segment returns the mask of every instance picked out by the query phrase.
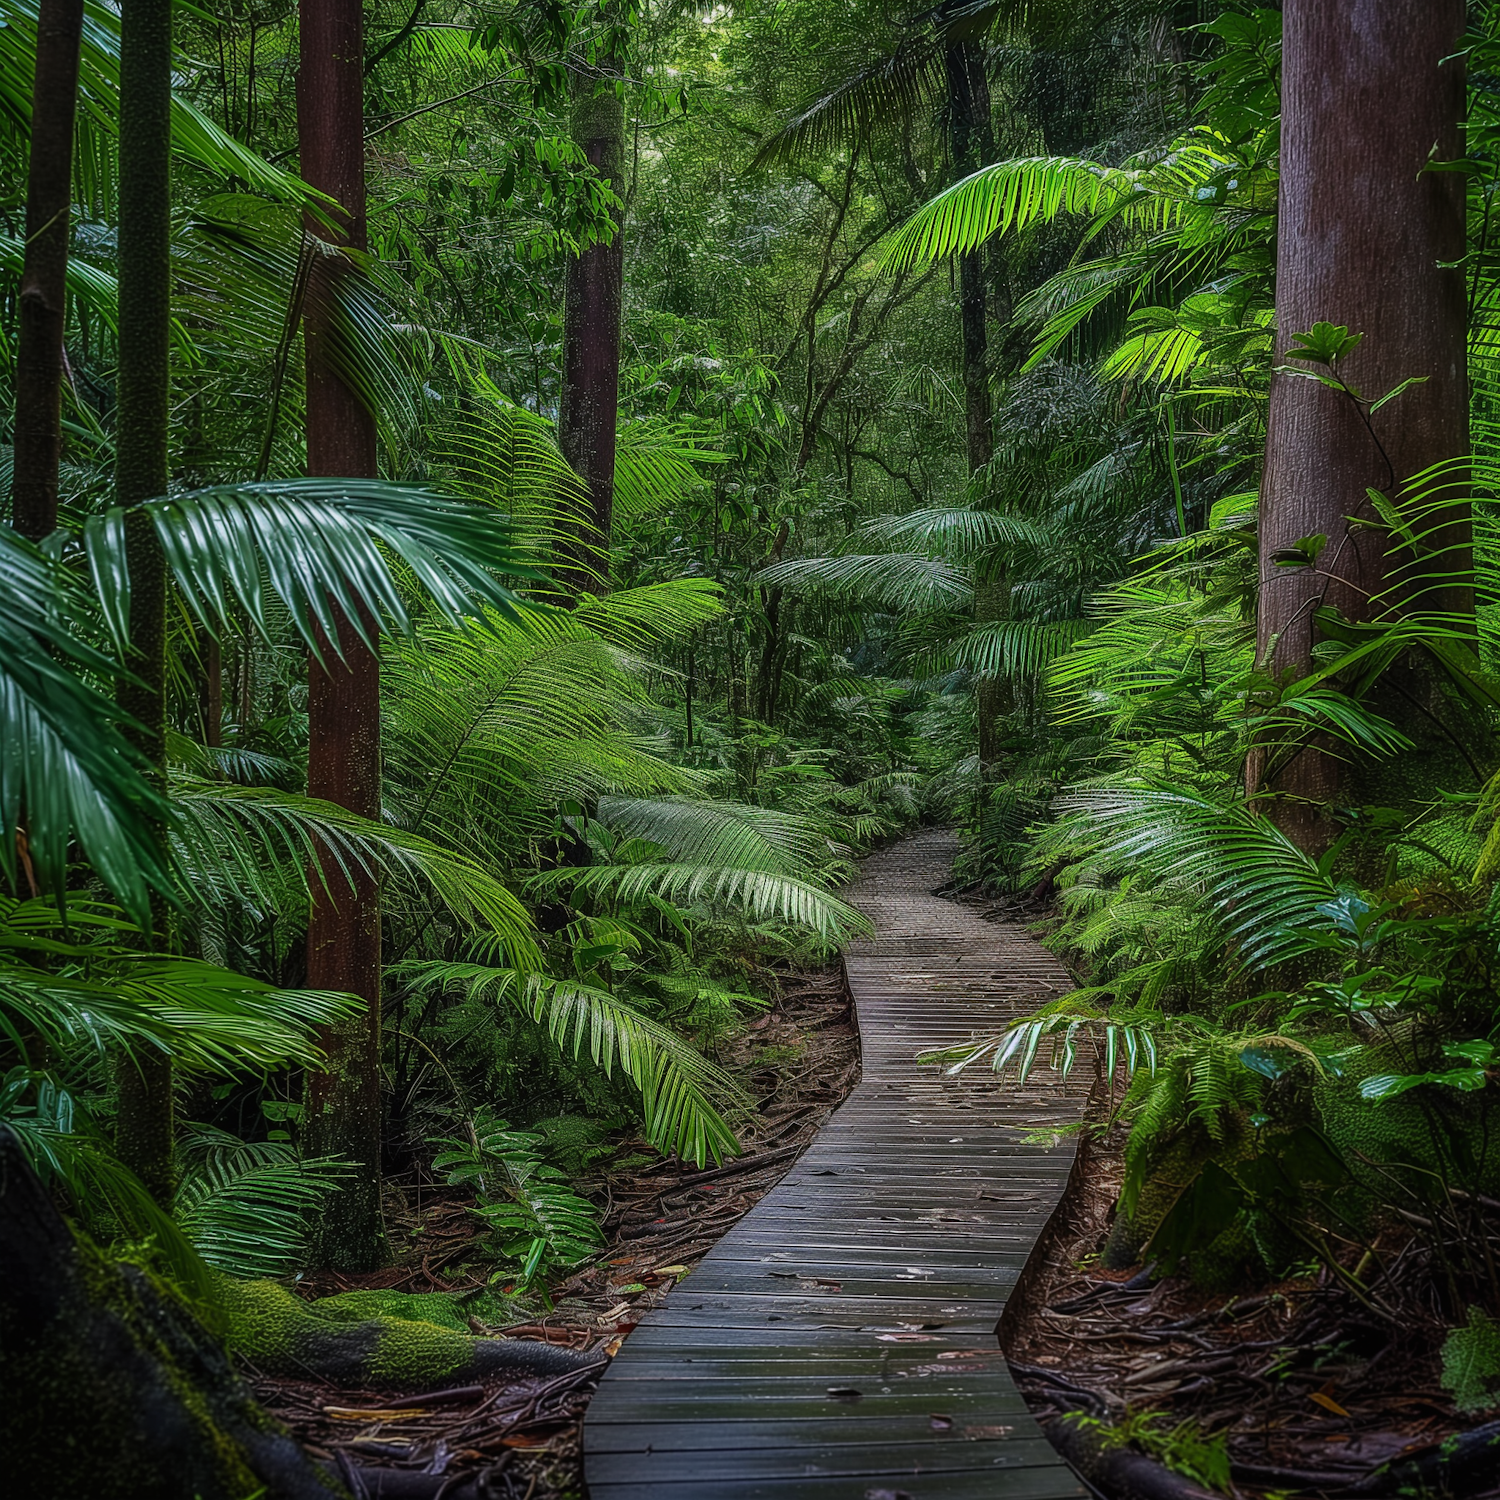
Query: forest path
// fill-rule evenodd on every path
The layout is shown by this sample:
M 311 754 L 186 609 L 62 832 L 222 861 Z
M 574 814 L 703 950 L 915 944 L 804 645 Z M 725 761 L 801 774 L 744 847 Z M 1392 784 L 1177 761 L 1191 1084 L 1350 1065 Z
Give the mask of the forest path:
M 987 1032 L 1070 986 L 1062 967 L 1018 926 L 997 924 L 931 892 L 946 878 L 958 845 L 951 834 L 925 831 L 869 858 L 850 895 L 875 923 L 876 937 L 850 945 L 845 962 L 863 1044 L 862 1081 L 791 1170 L 630 1335 L 590 1404 L 584 1427 L 585 1470 L 592 1500 L 972 1500 L 1059 1500 L 1086 1492 L 1041 1433 L 1012 1381 L 994 1335 L 1006 1298 L 1065 1184 L 1074 1150 L 1023 1144 L 1028 1130 L 1077 1119 L 1082 1095 L 1063 1087 L 1000 1091 L 986 1068 L 952 1079 L 912 1061 L 917 1051 Z

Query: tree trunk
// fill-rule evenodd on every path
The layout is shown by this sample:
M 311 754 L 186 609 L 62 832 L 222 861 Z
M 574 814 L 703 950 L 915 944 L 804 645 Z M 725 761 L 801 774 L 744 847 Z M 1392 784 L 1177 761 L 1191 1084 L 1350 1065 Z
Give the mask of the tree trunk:
M 992 413 L 989 386 L 984 250 L 980 248 L 958 257 L 963 385 L 965 394 L 966 457 L 971 478 L 985 467 L 993 456 Z M 972 41 L 953 41 L 944 49 L 949 109 L 949 143 L 955 181 L 975 170 L 994 156 L 988 82 L 979 48 Z M 976 685 L 977 749 L 982 784 L 992 777 L 999 759 L 998 724 L 1011 705 L 1007 682 L 997 676 L 980 676 Z M 1009 583 L 1003 575 L 975 585 L 974 619 L 980 625 L 1008 617 Z
M 71 170 L 83 9 L 82 0 L 41 0 L 39 9 L 25 227 L 26 240 L 20 293 L 15 381 L 16 402 L 12 492 L 14 528 L 23 535 L 39 541 L 56 529 L 61 436 L 61 398 L 66 301 L 66 274 L 70 240 Z
M 559 440 L 563 454 L 588 490 L 586 504 L 568 506 L 559 520 L 557 581 L 568 596 L 608 593 L 612 530 L 623 282 L 623 233 L 618 214 L 615 231 L 609 244 L 596 243 L 566 263 Z M 577 83 L 571 135 L 601 177 L 623 197 L 625 126 L 624 108 L 609 79 L 602 83 L 586 76 Z
M 984 467 L 992 456 L 991 407 L 988 382 L 985 278 L 983 249 L 958 256 L 963 375 L 968 466 L 971 474 Z M 954 41 L 946 45 L 944 57 L 948 94 L 949 142 L 953 179 L 958 180 L 982 166 L 981 138 L 990 136 L 990 96 L 979 50 L 971 41 Z
M 1424 380 L 1375 417 L 1377 444 L 1352 400 L 1313 381 L 1280 374 L 1273 377 L 1261 501 L 1258 645 L 1262 660 L 1280 676 L 1306 671 L 1318 633 L 1313 611 L 1322 603 L 1355 620 L 1368 617 L 1387 570 L 1382 532 L 1352 528 L 1349 517 L 1372 519 L 1366 487 L 1390 493 L 1422 468 L 1468 452 L 1465 283 L 1465 178 L 1424 170 L 1429 161 L 1459 158 L 1464 107 L 1464 0 L 1287 0 L 1284 13 L 1282 166 L 1277 275 L 1277 363 L 1294 336 L 1325 320 L 1366 336 L 1341 368 L 1346 379 L 1368 397 L 1380 396 L 1410 376 Z M 1298 754 L 1274 777 L 1278 823 L 1306 849 L 1321 848 L 1332 834 L 1331 805 L 1340 793 L 1341 762 L 1315 745 Z M 1322 533 L 1329 541 L 1315 567 L 1286 567 L 1274 562 L 1300 539 Z M 1469 545 L 1467 521 L 1455 524 L 1449 539 L 1451 567 L 1467 566 Z M 1455 588 L 1438 607 L 1472 611 L 1472 594 Z M 1252 763 L 1251 790 L 1262 775 Z
M 346 876 L 325 865 L 327 888 L 316 882 L 308 935 L 307 985 L 351 993 L 364 1001 L 364 1011 L 322 1034 L 328 1069 L 307 1078 L 303 1143 L 309 1155 L 340 1154 L 354 1167 L 330 1202 L 320 1225 L 315 1257 L 323 1267 L 348 1271 L 371 1270 L 385 1254 L 380 1201 L 381 1132 L 380 1055 L 381 930 L 378 886 L 369 874 Z M 366 246 L 363 121 L 363 53 L 361 0 L 301 0 L 297 103 L 301 176 L 342 206 L 342 244 L 362 251 Z M 324 642 L 324 664 L 309 662 L 309 793 L 374 819 L 380 814 L 380 673 L 378 656 L 361 642 L 347 619 L 340 621 L 338 651 Z M 338 375 L 328 353 L 331 286 L 348 264 L 336 253 L 318 256 L 305 305 L 307 457 L 310 476 L 373 477 L 378 473 L 374 417 Z M 309 218 L 309 233 L 328 234 Z
M 162 781 L 165 776 L 167 597 L 167 565 L 151 519 L 139 506 L 168 489 L 171 147 L 170 118 L 172 51 L 171 0 L 124 0 L 121 11 L 118 291 L 119 349 L 117 389 L 115 499 L 125 510 L 125 559 L 130 581 L 128 665 L 134 677 L 120 680 L 116 698 L 132 727 L 127 731 Z M 142 1047 L 135 1057 L 120 1057 L 116 1068 L 118 1153 L 162 1206 L 170 1204 L 174 1188 L 172 1072 L 168 1056 Z M 156 906 L 155 941 L 162 940 L 166 909 Z

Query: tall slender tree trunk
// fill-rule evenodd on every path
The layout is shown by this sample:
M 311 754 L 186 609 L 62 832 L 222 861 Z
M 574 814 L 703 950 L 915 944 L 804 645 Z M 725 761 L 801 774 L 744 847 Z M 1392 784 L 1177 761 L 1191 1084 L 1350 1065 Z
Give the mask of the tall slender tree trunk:
M 307 1077 L 303 1145 L 311 1155 L 340 1154 L 354 1166 L 321 1218 L 316 1254 L 323 1267 L 351 1271 L 372 1269 L 384 1256 L 380 1193 L 382 1107 L 380 1078 L 381 928 L 378 886 L 366 873 L 347 877 L 330 867 L 315 891 L 308 936 L 307 985 L 351 993 L 363 1000 L 365 1009 L 322 1035 L 328 1067 Z M 301 175 L 331 197 L 341 206 L 341 245 L 363 250 L 366 244 L 363 120 L 362 0 L 301 0 L 297 101 Z M 309 793 L 375 819 L 380 813 L 380 673 L 378 656 L 362 643 L 347 619 L 340 622 L 338 651 L 325 642 L 323 666 L 313 659 L 309 667 Z M 337 373 L 329 353 L 329 309 L 331 286 L 347 264 L 340 255 L 319 255 L 308 292 L 305 317 L 308 473 L 313 476 L 372 477 L 378 472 L 374 418 Z M 309 233 L 328 234 L 309 218 Z
M 623 229 L 618 217 L 611 242 L 594 244 L 566 263 L 559 438 L 561 450 L 587 489 L 586 504 L 568 507 L 560 518 L 558 582 L 569 596 L 607 593 L 612 532 L 623 287 Z M 582 76 L 576 82 L 571 134 L 593 167 L 618 195 L 624 195 L 625 114 L 611 81 Z
M 125 510 L 125 558 L 130 580 L 128 665 L 134 676 L 121 679 L 116 696 L 131 725 L 129 733 L 160 779 L 165 780 L 167 595 L 167 565 L 153 525 L 140 503 L 164 494 L 168 488 L 169 334 L 171 311 L 171 257 L 170 253 L 172 0 L 124 0 L 121 11 L 118 285 L 119 352 L 117 385 L 115 499 Z M 142 1047 L 134 1057 L 121 1057 L 117 1067 L 117 1152 L 160 1204 L 169 1204 L 174 1190 L 172 1072 L 168 1056 Z M 154 941 L 163 941 L 167 913 L 157 906 Z
M 61 438 L 61 402 L 66 304 L 66 278 L 71 226 L 71 170 L 83 9 L 82 0 L 41 0 L 39 10 L 25 226 L 26 241 L 19 304 L 19 325 L 15 376 L 16 398 L 12 493 L 14 528 L 23 535 L 40 540 L 56 528 Z
M 1351 400 L 1313 381 L 1277 374 L 1272 381 L 1260 519 L 1259 652 L 1274 672 L 1296 676 L 1308 669 L 1319 634 L 1314 610 L 1328 605 L 1350 619 L 1368 618 L 1386 573 L 1386 545 L 1379 530 L 1360 530 L 1349 518 L 1372 519 L 1367 487 L 1389 493 L 1420 470 L 1469 451 L 1465 281 L 1465 178 L 1426 170 L 1429 161 L 1459 158 L 1465 93 L 1460 47 L 1466 21 L 1464 0 L 1287 0 L 1284 11 L 1282 166 L 1277 271 L 1277 363 L 1294 336 L 1325 320 L 1366 336 L 1342 367 L 1346 379 L 1368 397 L 1379 396 L 1410 376 L 1424 380 L 1375 417 L 1377 443 Z M 1322 847 L 1332 833 L 1330 806 L 1339 797 L 1343 763 L 1315 745 L 1301 752 L 1274 776 L 1277 820 L 1307 849 Z M 1305 536 L 1329 538 L 1316 567 L 1279 567 L 1275 560 Z M 1467 565 L 1468 522 L 1459 519 L 1448 536 L 1450 567 Z M 1472 609 L 1472 596 L 1460 587 L 1444 602 L 1449 609 Z M 1262 769 L 1253 759 L 1249 777 L 1254 791 Z
M 971 477 L 984 468 L 993 457 L 993 427 L 989 385 L 986 284 L 983 248 L 958 256 L 958 269 L 967 466 Z M 944 56 L 948 98 L 949 147 L 955 181 L 994 158 L 990 95 L 981 50 L 970 40 L 949 41 Z M 999 759 L 998 727 L 1011 702 L 1004 679 L 982 674 L 977 684 L 978 755 L 982 780 L 989 780 Z M 975 622 L 986 623 L 1007 617 L 1009 598 L 1008 581 L 1002 576 L 975 581 Z

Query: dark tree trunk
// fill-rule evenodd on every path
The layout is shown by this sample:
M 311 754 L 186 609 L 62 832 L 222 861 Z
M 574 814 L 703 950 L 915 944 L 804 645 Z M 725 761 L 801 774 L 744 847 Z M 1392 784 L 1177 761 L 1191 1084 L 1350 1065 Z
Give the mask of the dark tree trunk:
M 965 394 L 966 457 L 971 477 L 984 468 L 993 456 L 993 431 L 989 383 L 984 252 L 982 248 L 958 257 L 963 385 Z M 981 51 L 972 41 L 953 41 L 944 49 L 949 113 L 949 144 L 955 180 L 990 162 L 994 155 L 990 94 Z M 1007 683 L 996 676 L 981 676 L 976 685 L 977 749 L 982 779 L 990 778 L 999 759 L 998 724 L 1011 705 Z M 977 623 L 994 622 L 1008 615 L 1009 589 L 1007 580 L 1002 575 L 976 584 L 974 616 Z
M 56 529 L 61 436 L 61 399 L 66 301 L 66 275 L 70 240 L 71 170 L 83 9 L 82 0 L 41 0 L 39 9 L 25 227 L 26 242 L 20 294 L 15 382 L 16 405 L 13 468 L 13 525 L 22 535 L 39 540 Z
M 168 585 L 165 559 L 151 519 L 139 506 L 168 489 L 169 333 L 171 310 L 170 205 L 172 23 L 171 0 L 123 0 L 121 18 L 118 274 L 119 342 L 116 423 L 115 501 L 125 509 L 125 557 L 130 583 L 128 664 L 135 676 L 120 681 L 116 699 L 133 726 L 130 735 L 161 779 L 165 774 L 167 604 Z M 174 1186 L 171 1060 L 143 1047 L 134 1058 L 120 1058 L 117 1068 L 117 1150 L 160 1204 L 170 1204 Z M 162 940 L 166 912 L 157 909 L 156 941 Z
M 1259 653 L 1278 675 L 1306 671 L 1318 633 L 1313 610 L 1326 604 L 1351 619 L 1367 618 L 1386 573 L 1384 537 L 1351 526 L 1348 517 L 1372 519 L 1367 486 L 1389 493 L 1421 469 L 1468 452 L 1465 282 L 1465 178 L 1425 169 L 1428 162 L 1462 155 L 1464 0 L 1394 0 L 1372 7 L 1355 0 L 1287 0 L 1284 13 L 1282 169 L 1277 272 L 1278 364 L 1293 336 L 1323 321 L 1346 325 L 1365 340 L 1344 362 L 1343 375 L 1367 397 L 1379 396 L 1410 376 L 1425 379 L 1374 418 L 1377 444 L 1351 400 L 1308 379 L 1273 377 L 1260 517 Z M 1315 746 L 1298 753 L 1274 778 L 1278 822 L 1307 849 L 1322 847 L 1332 830 L 1328 807 L 1339 796 L 1341 763 Z M 1321 533 L 1330 539 L 1316 567 L 1279 567 L 1274 559 L 1302 538 Z M 1467 566 L 1469 545 L 1467 521 L 1456 523 L 1449 537 L 1451 567 Z M 1472 610 L 1472 595 L 1460 587 L 1432 607 Z
M 559 439 L 562 452 L 587 489 L 587 503 L 568 507 L 559 518 L 559 583 L 568 597 L 608 592 L 612 529 L 623 285 L 623 231 L 619 221 L 609 244 L 596 243 L 566 264 Z M 572 122 L 572 136 L 600 176 L 623 197 L 625 110 L 610 84 L 587 77 L 579 81 Z
M 324 1267 L 349 1271 L 371 1270 L 384 1256 L 380 1198 L 381 1133 L 380 1052 L 381 931 L 378 889 L 372 877 L 326 869 L 327 889 L 316 883 L 308 936 L 307 982 L 310 987 L 353 993 L 365 1003 L 359 1015 L 323 1034 L 328 1070 L 307 1077 L 304 1147 L 312 1155 L 340 1154 L 353 1165 L 321 1221 L 316 1257 Z M 363 56 L 361 0 L 301 0 L 297 103 L 301 171 L 304 179 L 342 205 L 342 244 L 362 251 L 366 244 L 363 123 Z M 325 642 L 324 664 L 309 662 L 309 793 L 375 819 L 380 813 L 380 662 L 344 619 L 338 633 L 342 658 Z M 305 302 L 307 450 L 310 476 L 374 477 L 378 470 L 373 416 L 338 375 L 329 356 L 328 312 L 333 279 L 343 273 L 343 256 L 319 255 Z M 309 219 L 309 232 L 327 234 Z
M 982 248 L 958 257 L 962 354 L 968 467 L 972 473 L 984 467 L 992 456 L 991 406 L 988 381 L 985 272 Z M 994 153 L 980 149 L 992 135 L 990 123 L 990 97 L 981 54 L 972 41 L 953 41 L 945 47 L 945 68 L 948 94 L 949 144 L 954 181 L 973 172 Z

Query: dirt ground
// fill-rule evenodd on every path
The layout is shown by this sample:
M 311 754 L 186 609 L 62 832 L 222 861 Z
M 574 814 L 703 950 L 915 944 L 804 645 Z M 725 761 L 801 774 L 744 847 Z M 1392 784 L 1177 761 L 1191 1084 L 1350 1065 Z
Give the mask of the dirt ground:
M 1051 1241 L 1028 1270 L 1026 1293 L 1001 1329 L 1012 1369 L 1039 1418 L 1077 1409 L 1145 1434 L 1138 1446 L 1189 1475 L 1212 1465 L 1214 1448 L 1228 1458 L 1231 1493 L 1246 1496 L 1293 1493 L 1337 1493 L 1392 1459 L 1418 1456 L 1467 1425 L 1438 1381 L 1445 1319 L 1422 1300 L 1418 1277 L 1399 1322 L 1374 1316 L 1326 1273 L 1234 1294 L 1203 1292 L 1179 1277 L 1154 1280 L 1146 1270 L 1113 1274 L 1098 1266 L 1122 1172 L 1123 1132 L 1116 1131 L 1091 1149 Z M 1396 1230 L 1382 1249 L 1399 1258 L 1401 1234 Z
M 552 1290 L 555 1309 L 524 1324 L 494 1327 L 470 1320 L 474 1332 L 535 1338 L 599 1355 L 599 1365 L 551 1381 L 493 1382 L 407 1398 L 386 1391 L 333 1389 L 318 1382 L 258 1379 L 258 1398 L 315 1454 L 339 1465 L 349 1478 L 351 1464 L 462 1480 L 465 1473 L 485 1474 L 486 1494 L 511 1500 L 575 1500 L 583 1495 L 580 1420 L 604 1364 L 635 1325 L 782 1176 L 858 1080 L 859 1043 L 840 965 L 778 974 L 775 1004 L 726 1045 L 720 1059 L 755 1099 L 755 1111 L 737 1130 L 744 1154 L 708 1171 L 666 1158 L 575 1184 L 601 1208 L 609 1246 Z M 363 1288 L 414 1292 L 479 1290 L 488 1270 L 474 1253 L 483 1228 L 456 1190 L 415 1179 L 392 1184 L 386 1215 L 397 1253 L 390 1268 L 365 1276 L 322 1275 L 305 1279 L 302 1290 L 318 1295 Z M 646 1143 L 625 1142 L 625 1158 L 640 1161 Z

